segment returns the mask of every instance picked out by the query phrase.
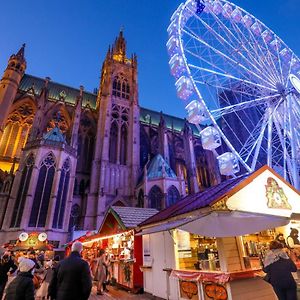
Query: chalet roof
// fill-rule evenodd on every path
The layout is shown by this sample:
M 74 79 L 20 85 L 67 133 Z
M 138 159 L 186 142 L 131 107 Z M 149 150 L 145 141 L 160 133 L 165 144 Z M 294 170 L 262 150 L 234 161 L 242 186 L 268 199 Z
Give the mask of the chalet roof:
M 179 215 L 185 214 L 207 206 L 226 195 L 226 194 L 240 183 L 250 175 L 248 174 L 241 176 L 224 181 L 217 185 L 213 186 L 202 192 L 187 196 L 175 204 L 163 210 L 141 223 L 139 226 L 142 226 L 163 221 Z
M 117 216 L 127 229 L 135 228 L 139 224 L 159 212 L 155 209 L 149 208 L 125 207 L 117 206 L 112 206 L 109 210 L 109 212 L 111 212 Z
M 60 99 L 62 94 L 66 95 L 65 96 L 65 102 L 75 105 L 77 97 L 80 93 L 80 89 L 75 88 L 62 84 L 51 81 L 48 84 L 49 95 L 49 99 L 56 101 Z M 45 80 L 41 78 L 27 74 L 25 74 L 22 79 L 19 88 L 20 91 L 25 92 L 30 92 L 32 87 L 36 95 L 40 93 L 45 84 Z M 158 127 L 160 120 L 161 116 L 161 112 L 156 111 L 140 107 L 140 122 L 146 124 L 152 124 Z M 162 114 L 167 128 L 172 129 L 176 131 L 181 131 L 184 127 L 185 121 L 184 119 L 166 114 Z M 89 102 L 90 107 L 94 109 L 96 108 L 97 94 L 85 91 L 83 93 L 83 107 Z M 193 132 L 198 134 L 198 131 L 195 126 L 196 125 L 190 124 L 192 128 Z

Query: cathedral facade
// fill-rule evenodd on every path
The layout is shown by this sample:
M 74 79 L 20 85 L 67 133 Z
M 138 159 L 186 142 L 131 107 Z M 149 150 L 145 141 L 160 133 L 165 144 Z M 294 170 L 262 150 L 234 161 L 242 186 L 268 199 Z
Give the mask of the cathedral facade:
M 215 156 L 202 148 L 199 134 L 195 128 L 182 119 L 140 107 L 138 93 L 137 56 L 126 57 L 126 42 L 121 31 L 113 46 L 109 48 L 102 69 L 99 89 L 93 93 L 86 92 L 82 86 L 77 89 L 53 82 L 48 78 L 42 79 L 26 73 L 25 45 L 15 54 L 11 55 L 0 84 L 0 244 L 16 240 L 21 232 L 45 232 L 55 247 L 59 248 L 72 238 L 73 230 L 97 230 L 108 207 L 112 205 L 147 207 L 162 209 L 178 201 L 187 194 L 203 190 L 221 181 Z

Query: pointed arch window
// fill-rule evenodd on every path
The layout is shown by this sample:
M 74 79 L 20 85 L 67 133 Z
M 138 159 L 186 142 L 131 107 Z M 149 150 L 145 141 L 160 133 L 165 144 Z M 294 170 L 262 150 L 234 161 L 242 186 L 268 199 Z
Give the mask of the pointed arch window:
M 33 204 L 30 217 L 29 223 L 29 227 L 45 227 L 47 217 L 49 204 L 53 182 L 55 171 L 56 164 L 55 163 L 55 158 L 52 152 L 50 152 L 41 163 L 39 173 L 36 189 L 34 196 Z
M 112 163 L 116 163 L 117 161 L 117 152 L 118 140 L 117 142 L 118 136 L 118 127 L 116 123 L 114 121 L 111 125 L 110 134 L 110 138 L 109 155 L 109 161 Z
M 180 200 L 180 195 L 177 189 L 173 184 L 168 190 L 167 193 L 167 207 L 168 207 L 176 203 Z
M 20 158 L 21 151 L 25 144 L 31 127 L 34 110 L 31 104 L 27 103 L 23 103 L 23 104 L 14 109 L 12 113 L 8 116 L 8 122 L 5 127 L 0 143 L 0 156 L 9 157 L 11 158 L 16 157 Z
M 136 206 L 143 208 L 144 206 L 144 193 L 142 189 L 139 191 L 138 198 L 138 205 Z
M 162 208 L 163 193 L 160 188 L 156 185 L 154 186 L 153 186 L 149 192 L 149 200 L 150 208 L 155 208 L 159 210 L 163 209 Z
M 63 164 L 61 172 L 57 197 L 56 202 L 55 210 L 52 227 L 62 229 L 63 227 L 64 212 L 65 212 L 67 196 L 68 194 L 70 175 L 70 160 L 68 157 Z
M 121 129 L 121 137 L 120 144 L 121 142 L 120 153 L 120 164 L 122 165 L 126 165 L 127 161 L 127 146 L 128 136 L 127 129 L 126 125 L 123 125 Z
M 26 160 L 25 165 L 22 171 L 21 180 L 19 185 L 19 189 L 17 195 L 12 216 L 10 227 L 12 228 L 16 227 L 20 227 L 23 212 L 26 200 L 26 198 L 30 181 L 33 168 L 34 164 L 34 156 L 31 152 L 31 154 L 29 154 Z
M 116 76 L 113 81 L 112 92 L 113 96 L 120 97 L 124 99 L 129 99 L 130 91 L 130 87 L 127 79 L 121 78 L 118 76 Z

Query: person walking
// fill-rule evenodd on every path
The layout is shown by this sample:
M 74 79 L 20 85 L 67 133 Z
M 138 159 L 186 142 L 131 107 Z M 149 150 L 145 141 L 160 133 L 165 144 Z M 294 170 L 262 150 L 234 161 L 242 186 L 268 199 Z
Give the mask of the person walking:
M 4 298 L 4 300 L 34 300 L 34 290 L 33 277 L 32 273 L 34 269 L 35 265 L 35 264 L 31 259 L 25 258 L 21 258 L 19 261 L 19 273 L 18 273 L 16 278 L 11 281 L 6 289 L 6 294 Z
M 9 251 L 5 251 L 0 260 L 0 299 L 2 299 L 5 287 L 7 283 L 8 279 L 8 275 L 11 275 L 16 271 L 17 267 L 12 258 Z
M 54 270 L 53 269 L 53 263 L 51 260 L 45 263 L 44 262 L 45 267 L 44 276 L 42 280 L 41 286 L 39 288 L 36 293 L 36 298 L 41 300 L 49 298 L 48 297 L 48 290 L 49 284 L 52 278 Z
M 105 255 L 105 251 L 104 249 L 100 249 L 99 254 L 96 265 L 96 270 L 94 278 L 95 281 L 97 281 L 97 294 L 99 295 L 103 295 L 103 291 L 106 291 L 106 283 L 105 285 L 106 279 L 106 274 L 107 276 L 106 269 Z
M 285 251 L 283 251 L 283 244 L 275 240 L 270 243 L 269 249 L 270 249 L 267 253 L 263 262 L 263 270 L 266 274 L 267 280 L 272 286 L 279 300 L 297 300 L 297 288 L 296 283 L 291 273 L 293 272 L 297 272 L 297 268 L 293 261 L 289 257 Z
M 91 292 L 92 284 L 91 276 L 89 266 L 87 262 L 81 258 L 81 253 L 83 249 L 83 246 L 81 242 L 74 242 L 71 249 L 71 253 L 69 257 L 59 262 L 57 266 L 53 270 L 53 275 L 48 288 L 48 294 L 51 300 L 65 300 L 69 299 L 76 300 L 88 300 Z

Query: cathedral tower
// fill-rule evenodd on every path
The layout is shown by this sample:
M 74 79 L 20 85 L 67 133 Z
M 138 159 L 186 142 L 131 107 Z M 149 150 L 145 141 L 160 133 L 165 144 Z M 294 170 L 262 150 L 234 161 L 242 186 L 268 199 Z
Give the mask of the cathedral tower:
M 25 71 L 26 67 L 26 61 L 24 55 L 25 45 L 24 43 L 17 53 L 10 56 L 6 69 L 0 82 L 0 112 L 1 110 L 0 119 L 0 138 L 1 138 L 3 131 L 6 119 L 9 113 L 12 104 L 16 96 L 19 84 Z
M 140 110 L 138 100 L 137 67 L 137 58 L 135 54 L 129 59 L 126 55 L 126 42 L 121 31 L 112 48 L 109 48 L 102 69 L 100 87 L 97 100 L 97 108 L 99 113 L 97 129 L 97 138 L 93 164 L 92 169 L 90 193 L 88 197 L 88 210 L 86 216 L 85 227 L 89 229 L 97 228 L 102 220 L 104 212 L 108 206 L 117 202 L 127 205 L 132 205 L 134 201 L 134 191 L 139 170 L 139 118 Z

